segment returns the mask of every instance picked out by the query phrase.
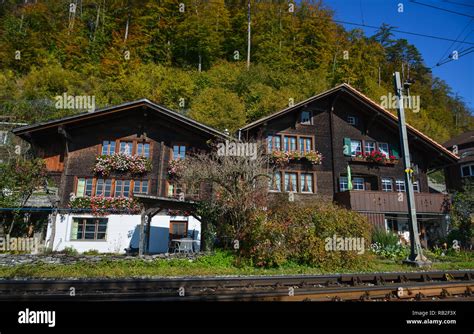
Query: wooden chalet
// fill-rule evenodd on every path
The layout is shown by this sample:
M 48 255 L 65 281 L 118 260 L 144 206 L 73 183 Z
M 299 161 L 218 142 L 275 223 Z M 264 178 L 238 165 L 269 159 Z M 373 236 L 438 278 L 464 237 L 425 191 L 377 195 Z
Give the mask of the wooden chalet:
M 280 151 L 296 152 L 287 164 L 279 165 L 270 184 L 270 193 L 293 192 L 296 200 L 315 200 L 320 197 L 335 201 L 347 208 L 363 213 L 374 224 L 402 233 L 408 230 L 407 202 L 405 195 L 404 168 L 400 157 L 398 124 L 397 117 L 349 85 L 342 84 L 283 110 L 255 121 L 240 129 L 239 135 L 242 140 L 258 139 L 267 145 L 267 153 L 277 156 Z M 449 198 L 443 194 L 429 193 L 427 172 L 457 163 L 458 157 L 435 141 L 411 126 L 407 126 L 415 188 L 415 198 L 418 217 L 424 241 L 446 231 L 445 219 L 449 204 Z M 311 151 L 317 151 L 323 155 L 322 164 L 314 164 L 303 157 Z M 375 151 L 385 154 L 386 158 L 379 161 L 369 155 Z M 351 190 L 349 185 L 348 172 L 350 172 Z

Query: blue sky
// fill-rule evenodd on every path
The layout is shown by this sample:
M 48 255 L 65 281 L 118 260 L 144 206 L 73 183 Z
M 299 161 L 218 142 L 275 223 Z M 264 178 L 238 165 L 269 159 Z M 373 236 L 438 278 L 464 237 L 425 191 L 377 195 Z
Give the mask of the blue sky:
M 375 26 L 380 26 L 383 22 L 395 26 L 399 30 L 407 31 L 473 43 L 473 45 L 456 43 L 452 46 L 452 42 L 398 33 L 394 33 L 394 38 L 406 38 L 410 44 L 415 45 L 421 54 L 427 67 L 431 67 L 437 64 L 441 58 L 445 59 L 454 50 L 459 51 L 474 46 L 474 0 L 414 0 L 417 2 L 472 16 L 472 18 L 416 4 L 408 0 L 322 0 L 325 5 L 334 10 L 334 19 Z M 433 75 L 439 77 L 448 83 L 454 93 L 458 93 L 472 110 L 474 110 L 474 52 L 441 66 L 432 68 Z M 359 27 L 364 30 L 367 36 L 373 35 L 375 29 Z M 398 13 L 398 3 L 404 4 L 404 13 Z M 353 29 L 358 27 L 343 24 L 346 29 Z

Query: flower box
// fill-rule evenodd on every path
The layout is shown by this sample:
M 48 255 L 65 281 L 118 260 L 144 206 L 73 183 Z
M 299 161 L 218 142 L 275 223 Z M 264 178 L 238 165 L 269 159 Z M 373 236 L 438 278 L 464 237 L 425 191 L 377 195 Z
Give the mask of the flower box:
M 129 173 L 133 175 L 141 175 L 146 173 L 151 170 L 151 164 L 150 160 L 143 156 L 135 155 L 128 155 L 120 153 L 115 153 L 110 155 L 99 155 L 96 159 L 95 165 L 93 169 L 93 172 L 104 177 L 108 176 L 112 172 L 125 173 Z
M 271 152 L 270 158 L 272 162 L 280 165 L 288 163 L 291 161 L 300 161 L 305 160 L 312 163 L 312 164 L 317 165 L 321 164 L 323 158 L 322 154 L 317 151 L 310 151 L 306 152 L 294 151 L 289 152 L 287 151 L 281 151 L 277 150 Z
M 385 165 L 394 165 L 398 163 L 398 159 L 394 156 L 392 155 L 388 157 L 383 153 L 379 151 L 375 150 L 370 153 L 362 153 L 360 152 L 355 155 L 357 156 L 352 157 L 352 161 L 373 163 Z
M 182 159 L 175 159 L 169 161 L 167 173 L 169 179 L 174 179 L 183 171 L 184 167 L 184 160 Z
M 72 212 L 92 213 L 94 215 L 105 215 L 113 213 L 124 214 L 135 214 L 140 212 L 141 208 L 140 203 L 135 198 L 121 197 L 92 196 L 93 197 L 75 197 L 70 200 L 69 206 Z

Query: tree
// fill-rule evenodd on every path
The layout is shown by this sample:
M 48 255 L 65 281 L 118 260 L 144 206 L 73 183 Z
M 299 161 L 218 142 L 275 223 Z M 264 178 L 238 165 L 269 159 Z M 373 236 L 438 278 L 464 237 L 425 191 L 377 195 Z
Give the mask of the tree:
M 243 143 L 227 142 L 229 148 L 233 145 L 249 145 L 248 155 L 231 155 L 222 150 L 224 143 L 212 143 L 210 153 L 198 153 L 187 155 L 177 175 L 177 183 L 185 184 L 187 189 L 200 189 L 204 183 L 212 189 L 210 195 L 201 197 L 198 213 L 202 221 L 212 225 L 212 229 L 216 231 L 218 239 L 222 241 L 238 240 L 242 243 L 242 238 L 248 225 L 252 224 L 255 215 L 265 207 L 266 201 L 268 178 L 268 174 L 265 168 L 268 162 L 266 157 L 256 143 Z M 203 238 L 207 237 L 208 232 L 203 226 Z
M 240 98 L 235 93 L 227 91 L 221 88 L 206 88 L 192 101 L 190 116 L 198 121 L 221 130 L 227 129 L 232 133 L 245 124 L 246 119 L 244 106 Z
M 7 208 L 12 208 L 14 217 L 9 226 L 8 231 L 9 235 L 12 231 L 22 208 L 24 207 L 34 191 L 45 186 L 47 181 L 46 168 L 43 159 L 38 159 L 28 160 L 18 159 L 6 164 L 0 164 L 0 207 Z M 4 212 L 2 218 L 5 232 L 6 230 L 6 215 Z
M 474 212 L 474 182 L 468 180 L 464 185 L 462 191 L 456 193 L 453 198 L 452 208 L 453 230 L 451 234 L 461 243 L 461 246 L 467 249 L 472 245 L 472 238 L 474 235 L 474 222 L 473 218 Z

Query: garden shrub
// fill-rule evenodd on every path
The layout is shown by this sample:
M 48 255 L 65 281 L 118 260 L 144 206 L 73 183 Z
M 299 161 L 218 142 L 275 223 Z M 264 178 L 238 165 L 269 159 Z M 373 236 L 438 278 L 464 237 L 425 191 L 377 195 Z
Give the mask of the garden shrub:
M 398 236 L 394 233 L 390 231 L 386 231 L 384 228 L 380 228 L 378 227 L 373 229 L 372 237 L 372 241 L 373 243 L 377 243 L 383 246 L 395 246 L 399 244 L 399 240 Z
M 259 212 L 248 226 L 241 245 L 240 255 L 251 259 L 256 266 L 280 266 L 290 261 L 298 264 L 319 267 L 324 269 L 355 268 L 364 263 L 369 255 L 364 252 L 360 254 L 356 251 L 336 251 L 326 250 L 326 238 L 340 237 L 363 238 L 365 251 L 370 244 L 371 227 L 363 216 L 355 212 L 344 209 L 328 202 L 306 203 L 275 200 L 266 211 Z
M 78 252 L 75 248 L 71 246 L 72 247 L 66 247 L 59 253 L 62 253 L 69 256 L 77 256 L 78 254 Z

